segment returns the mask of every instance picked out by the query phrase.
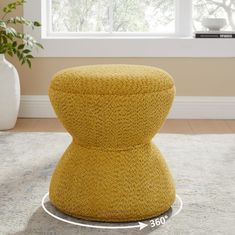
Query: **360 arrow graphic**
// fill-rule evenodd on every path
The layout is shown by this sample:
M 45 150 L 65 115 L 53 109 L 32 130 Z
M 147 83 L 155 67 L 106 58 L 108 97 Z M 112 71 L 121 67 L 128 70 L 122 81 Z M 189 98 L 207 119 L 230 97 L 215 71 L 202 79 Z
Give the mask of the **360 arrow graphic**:
M 139 228 L 139 230 L 141 230 L 147 227 L 149 225 L 142 222 L 137 222 L 139 223 L 135 225 L 125 226 L 112 226 L 96 225 L 92 225 L 83 223 L 75 222 L 68 220 L 62 218 L 55 215 L 48 210 L 45 206 L 45 199 L 48 197 L 49 193 L 48 193 L 43 197 L 41 205 L 45 212 L 54 218 L 60 221 L 68 223 L 73 225 L 77 225 L 83 227 L 93 228 L 104 229 L 124 229 Z M 172 217 L 176 215 L 181 211 L 182 207 L 182 200 L 177 196 L 177 197 L 181 203 L 180 208 Z

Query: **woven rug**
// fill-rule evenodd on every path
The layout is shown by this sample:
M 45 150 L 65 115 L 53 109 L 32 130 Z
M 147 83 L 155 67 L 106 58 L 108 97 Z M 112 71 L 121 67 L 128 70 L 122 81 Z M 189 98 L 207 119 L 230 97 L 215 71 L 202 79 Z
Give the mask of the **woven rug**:
M 147 227 L 140 231 L 137 229 L 111 230 L 88 228 L 81 227 L 64 223 L 56 220 L 45 213 L 40 204 L 42 198 L 48 190 L 51 175 L 57 162 L 71 140 L 70 136 L 65 133 L 16 133 L 0 132 L 0 235 L 73 235 L 78 234 L 85 235 L 152 234 L 171 234 L 176 235 L 187 234 L 217 234 L 230 235 L 234 234 L 235 226 L 235 135 L 192 135 L 160 134 L 154 140 L 164 154 L 176 181 L 177 193 L 183 201 L 183 210 L 176 216 L 168 221 L 165 225 L 158 228 L 151 228 L 149 221 Z

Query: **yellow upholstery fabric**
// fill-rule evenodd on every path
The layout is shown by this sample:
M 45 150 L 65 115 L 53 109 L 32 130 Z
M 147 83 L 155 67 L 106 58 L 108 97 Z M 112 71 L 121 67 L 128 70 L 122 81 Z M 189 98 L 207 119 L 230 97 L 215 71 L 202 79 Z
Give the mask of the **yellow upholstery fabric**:
M 154 67 L 131 65 L 96 65 L 72 68 L 61 71 L 54 76 L 49 89 L 49 95 L 53 106 L 60 120 L 73 138 L 71 145 L 67 149 L 57 165 L 51 180 L 49 195 L 51 201 L 57 208 L 65 213 L 79 218 L 102 221 L 111 221 L 115 222 L 140 220 L 150 218 L 161 214 L 170 208 L 175 199 L 175 189 L 172 177 L 161 153 L 151 140 L 161 127 L 171 107 L 175 92 L 174 82 L 169 74 L 162 70 Z

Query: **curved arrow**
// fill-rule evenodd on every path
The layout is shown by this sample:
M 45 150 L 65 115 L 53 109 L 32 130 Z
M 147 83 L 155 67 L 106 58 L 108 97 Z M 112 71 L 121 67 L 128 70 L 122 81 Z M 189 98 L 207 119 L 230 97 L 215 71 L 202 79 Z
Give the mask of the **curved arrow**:
M 83 227 L 93 228 L 106 229 L 124 229 L 139 228 L 140 231 L 149 225 L 142 222 L 137 222 L 139 223 L 135 225 L 125 226 L 110 226 L 92 225 L 86 224 L 70 221 L 57 216 L 50 212 L 45 206 L 45 199 L 48 197 L 49 193 L 46 193 L 42 200 L 41 205 L 45 212 L 54 218 L 60 221 L 68 223 L 73 225 L 77 225 Z M 183 203 L 181 199 L 177 194 L 176 196 L 180 203 L 180 208 L 170 217 L 173 217 L 180 213 L 181 209 L 182 211 Z
M 42 200 L 41 205 L 45 212 L 54 218 L 60 221 L 68 223 L 74 225 L 78 225 L 84 227 L 92 228 L 107 229 L 122 229 L 139 228 L 141 230 L 146 227 L 148 226 L 148 225 L 142 222 L 138 222 L 138 224 L 137 225 L 127 226 L 106 226 L 92 225 L 80 223 L 67 220 L 57 216 L 53 214 L 45 207 L 44 202 L 45 204 L 45 199 L 48 197 L 49 193 L 46 193 Z
M 178 198 L 180 204 L 180 208 L 170 217 L 173 217 L 179 214 L 181 211 L 183 207 L 183 202 L 181 198 L 176 194 L 176 198 Z

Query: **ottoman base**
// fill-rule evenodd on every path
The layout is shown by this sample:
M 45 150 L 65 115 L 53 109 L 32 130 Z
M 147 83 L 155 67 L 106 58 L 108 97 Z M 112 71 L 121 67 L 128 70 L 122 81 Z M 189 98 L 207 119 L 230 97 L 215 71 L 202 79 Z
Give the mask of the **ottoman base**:
M 49 194 L 50 199 L 53 205 L 61 211 L 78 218 L 97 221 L 116 222 L 126 222 L 146 219 L 157 216 L 167 211 L 175 201 L 175 190 L 173 180 L 166 164 L 159 150 L 152 143 L 140 145 L 126 149 L 112 149 L 90 148 L 80 146 L 73 142 L 66 151 L 57 166 L 52 177 Z

